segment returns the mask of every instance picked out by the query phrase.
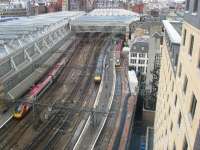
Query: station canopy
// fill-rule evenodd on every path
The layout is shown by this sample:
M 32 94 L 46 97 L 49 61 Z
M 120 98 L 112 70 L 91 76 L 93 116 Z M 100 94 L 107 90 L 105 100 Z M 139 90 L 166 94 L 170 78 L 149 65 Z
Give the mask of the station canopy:
M 10 55 L 20 49 L 25 49 L 26 47 L 30 47 L 33 43 L 43 38 L 47 35 L 53 32 L 59 28 L 68 25 L 69 21 L 69 20 L 74 19 L 80 15 L 86 14 L 84 13 L 86 12 L 76 11 L 62 11 L 64 12 L 50 13 L 36 16 L 24 17 L 16 17 L 4 18 L 0 18 L 0 60 L 8 55 Z
M 89 13 L 76 18 L 75 20 L 71 21 L 71 25 L 72 31 L 77 32 L 127 32 L 127 30 L 132 23 L 139 20 L 140 19 L 139 14 L 127 10 L 121 9 L 95 9 Z

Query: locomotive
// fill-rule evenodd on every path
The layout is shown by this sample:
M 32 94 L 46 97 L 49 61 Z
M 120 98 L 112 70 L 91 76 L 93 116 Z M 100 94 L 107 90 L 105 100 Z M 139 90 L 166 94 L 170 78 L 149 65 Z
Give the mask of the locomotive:
M 66 63 L 66 62 L 65 58 L 62 58 L 59 62 L 55 64 L 52 68 L 47 74 L 40 82 L 33 86 L 25 97 L 25 101 L 24 101 L 16 107 L 13 113 L 13 117 L 17 119 L 20 119 L 24 117 L 30 110 L 32 106 L 33 101 L 38 99 L 50 86 L 55 80 L 61 72 L 63 69 Z

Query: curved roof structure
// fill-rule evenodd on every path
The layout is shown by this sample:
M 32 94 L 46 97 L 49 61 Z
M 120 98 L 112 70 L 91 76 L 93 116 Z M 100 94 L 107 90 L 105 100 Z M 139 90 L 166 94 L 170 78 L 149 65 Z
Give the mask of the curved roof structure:
M 10 18 L 6 19 L 6 18 L 0 20 L 0 59 L 6 56 L 11 54 L 19 49 L 25 48 L 26 47 L 30 47 L 31 43 L 33 43 L 44 36 L 52 32 L 61 26 L 68 24 L 69 20 L 84 14 L 84 12 L 80 12 L 76 11 L 78 12 L 61 12 L 45 14 L 36 16 L 26 17 L 14 18 Z
M 91 32 L 96 31 L 96 32 L 100 31 L 101 32 L 120 32 L 118 31 L 126 32 L 126 28 L 130 26 L 133 22 L 138 21 L 140 18 L 139 14 L 127 10 L 121 9 L 94 9 L 94 10 L 87 14 L 79 17 L 71 22 L 72 30 L 76 32 L 82 32 L 80 31 Z

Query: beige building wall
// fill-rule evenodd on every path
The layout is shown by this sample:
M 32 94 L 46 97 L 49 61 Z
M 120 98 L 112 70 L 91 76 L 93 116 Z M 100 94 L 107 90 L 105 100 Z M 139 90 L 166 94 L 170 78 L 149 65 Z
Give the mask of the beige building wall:
M 178 150 L 182 150 L 186 139 L 188 146 L 188 150 L 193 150 L 197 130 L 199 126 L 200 112 L 200 68 L 198 68 L 198 65 L 200 57 L 200 30 L 192 26 L 184 21 L 182 31 L 182 40 L 184 33 L 184 29 L 186 29 L 186 35 L 185 46 L 183 46 L 183 39 L 181 44 L 179 56 L 178 67 L 175 75 L 173 71 L 168 52 L 166 44 L 164 39 L 163 45 L 161 46 L 162 52 L 161 64 L 159 85 L 158 94 L 154 126 L 155 130 L 154 143 L 154 150 L 173 150 L 174 146 Z M 194 94 L 197 100 L 196 108 L 193 120 L 190 112 L 193 94 Z M 192 56 L 189 55 L 189 51 L 191 34 L 194 35 L 194 44 Z M 188 79 L 187 89 L 185 93 L 183 92 L 183 88 L 185 77 L 186 75 Z M 178 123 L 179 113 L 181 114 L 180 128 Z M 180 62 L 183 65 L 180 68 Z M 177 96 L 177 103 L 176 100 L 176 94 Z M 179 77 L 179 72 L 181 73 Z

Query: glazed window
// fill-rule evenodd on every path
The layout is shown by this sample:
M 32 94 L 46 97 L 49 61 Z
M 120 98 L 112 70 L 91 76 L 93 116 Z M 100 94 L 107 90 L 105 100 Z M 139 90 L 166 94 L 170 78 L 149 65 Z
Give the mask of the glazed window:
M 188 11 L 190 6 L 190 0 L 186 0 L 186 11 Z
M 200 0 L 194 0 L 193 12 L 196 13 L 198 10 L 198 1 Z
M 197 100 L 194 94 L 192 96 L 192 100 L 190 108 L 190 113 L 193 120 L 194 117 L 196 108 Z
M 190 40 L 189 54 L 191 56 L 192 56 L 194 43 L 194 36 L 192 34 Z
M 181 124 L 182 116 L 180 111 L 179 113 L 178 120 L 178 125 L 180 129 Z
M 179 69 L 179 74 L 178 75 L 180 79 L 181 76 L 182 68 L 182 64 L 180 62 Z
M 187 32 L 185 28 L 184 30 L 183 39 L 183 45 L 185 45 L 186 36 Z
M 185 136 L 183 146 L 183 150 L 188 150 L 188 143 L 186 138 Z
M 186 94 L 188 82 L 188 79 L 186 75 L 185 78 L 183 86 L 183 90 L 184 94 Z

